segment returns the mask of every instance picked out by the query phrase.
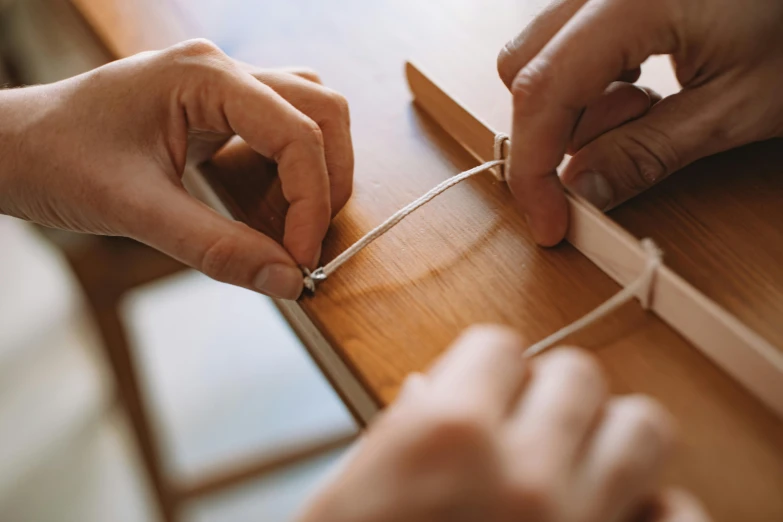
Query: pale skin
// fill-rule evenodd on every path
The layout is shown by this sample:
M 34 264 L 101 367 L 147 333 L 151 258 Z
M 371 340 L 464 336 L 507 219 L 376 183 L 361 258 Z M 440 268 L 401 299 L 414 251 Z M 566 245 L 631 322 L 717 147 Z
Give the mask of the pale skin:
M 660 475 L 672 453 L 675 433 L 671 416 L 653 400 L 640 396 L 611 397 L 597 362 L 581 350 L 559 348 L 529 362 L 521 355 L 528 344 L 510 329 L 494 326 L 479 326 L 468 330 L 427 374 L 410 376 L 397 400 L 368 431 L 337 477 L 318 495 L 299 520 L 303 522 L 606 522 L 708 522 L 708 518 L 695 499 L 681 491 L 661 490 Z
M 347 102 L 341 95 L 316 83 L 314 74 L 255 69 L 230 59 L 211 43 L 197 40 L 160 52 L 142 54 L 53 85 L 5 91 L 0 98 L 0 151 L 6 160 L 0 180 L 0 212 L 50 226 L 91 233 L 132 237 L 156 248 L 218 280 L 248 288 L 279 298 L 296 299 L 302 291 L 301 266 L 315 268 L 331 217 L 343 207 L 352 192 L 353 159 Z M 258 154 L 277 160 L 283 192 L 289 203 L 283 246 L 240 223 L 226 219 L 188 195 L 182 187 L 181 178 L 187 161 L 205 161 L 234 135 L 240 135 Z
M 153 246 L 216 279 L 284 299 L 296 299 L 302 291 L 301 265 L 315 269 L 329 222 L 351 195 L 353 163 L 348 107 L 345 98 L 321 85 L 312 73 L 254 69 L 229 58 L 207 41 L 192 41 L 158 53 L 146 53 L 57 84 L 0 92 L 0 212 L 43 224 L 83 232 L 131 237 Z M 583 351 L 560 348 L 529 362 L 521 356 L 527 342 L 503 327 L 487 326 L 470 329 L 427 373 L 411 375 L 396 402 L 372 425 L 339 472 L 301 513 L 300 522 L 466 521 L 585 522 L 705 522 L 709 519 L 694 497 L 664 488 L 659 478 L 675 447 L 676 429 L 670 416 L 652 398 L 612 397 L 597 363 Z M 514 135 L 509 183 L 539 243 L 551 246 L 562 239 L 567 221 L 563 184 L 582 194 L 602 208 L 611 208 L 697 158 L 738 145 L 783 134 L 783 39 L 776 37 L 783 25 L 783 1 L 763 0 L 741 3 L 728 0 L 561 0 L 550 7 L 500 52 L 499 73 L 514 94 Z M 290 204 L 282 245 L 242 224 L 225 219 L 189 196 L 180 185 L 186 162 L 202 162 L 237 135 L 255 151 L 278 162 L 284 195 Z M 671 53 L 685 91 L 665 100 L 632 84 L 645 57 L 657 53 Z M 560 180 L 553 171 L 566 152 L 576 153 Z

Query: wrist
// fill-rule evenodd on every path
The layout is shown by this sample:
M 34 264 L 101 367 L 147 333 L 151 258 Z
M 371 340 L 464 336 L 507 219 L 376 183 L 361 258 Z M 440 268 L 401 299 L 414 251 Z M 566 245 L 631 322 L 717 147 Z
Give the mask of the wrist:
M 59 89 L 53 84 L 0 91 L 0 159 L 0 213 L 7 214 L 29 219 L 30 217 L 21 203 L 23 195 L 30 191 L 23 187 L 32 182 L 36 174 L 43 168 L 42 161 L 51 161 L 54 148 L 47 138 L 51 134 L 45 130 L 46 123 L 61 97 Z

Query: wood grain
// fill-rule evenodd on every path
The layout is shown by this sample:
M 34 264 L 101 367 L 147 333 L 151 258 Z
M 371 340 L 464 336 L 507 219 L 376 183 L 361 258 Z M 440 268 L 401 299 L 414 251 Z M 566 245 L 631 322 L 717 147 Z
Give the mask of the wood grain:
M 779 139 L 749 146 L 703 160 L 680 172 L 634 200 L 632 204 L 622 206 L 611 213 L 612 217 L 637 236 L 651 236 L 667 251 L 667 263 L 709 297 L 722 305 L 780 349 L 783 345 L 783 142 Z
M 474 164 L 472 158 L 427 117 L 412 107 L 401 69 L 406 58 L 426 64 L 445 86 L 493 127 L 507 132 L 510 120 L 510 100 L 494 69 L 496 50 L 534 15 L 539 6 L 520 0 L 363 2 L 346 0 L 330 2 L 298 1 L 267 3 L 235 0 L 221 3 L 186 0 L 178 3 L 195 25 L 188 34 L 210 37 L 235 57 L 266 66 L 307 64 L 318 70 L 326 84 L 344 93 L 351 103 L 356 156 L 356 185 L 353 199 L 332 226 L 323 249 L 326 262 L 383 219 L 443 179 Z M 544 251 L 535 246 L 508 193 L 489 179 L 470 181 L 429 205 L 355 259 L 320 288 L 317 297 L 300 302 L 303 311 L 380 405 L 392 401 L 403 378 L 411 371 L 426 369 L 463 327 L 476 322 L 500 322 L 519 328 L 531 341 L 543 337 L 597 305 L 619 289 L 614 282 L 568 244 Z M 663 402 L 680 421 L 684 447 L 669 476 L 671 482 L 687 486 L 703 498 L 716 520 L 771 521 L 783 518 L 783 426 L 766 408 L 657 318 L 646 314 L 634 303 L 572 340 L 593 350 L 605 366 L 614 391 L 649 393 Z M 670 216 L 663 201 L 636 211 L 633 201 L 613 215 L 635 233 L 654 236 L 667 250 L 667 261 L 677 270 L 696 245 L 689 234 L 667 240 L 654 232 L 661 225 L 688 228 L 697 220 L 687 215 Z M 262 195 L 239 189 L 257 173 L 235 165 L 223 195 L 231 201 L 228 206 L 259 227 L 278 211 L 266 212 L 276 195 L 272 186 Z M 721 304 L 720 278 L 715 276 L 714 292 L 704 291 Z M 746 154 L 747 168 L 752 169 L 757 157 L 752 148 Z M 731 216 L 733 207 L 704 207 Z M 716 169 L 730 172 L 732 163 L 719 160 Z M 219 186 L 222 175 L 219 167 L 211 177 Z M 123 49 L 143 50 L 144 42 Z M 98 32 L 111 38 L 111 28 Z

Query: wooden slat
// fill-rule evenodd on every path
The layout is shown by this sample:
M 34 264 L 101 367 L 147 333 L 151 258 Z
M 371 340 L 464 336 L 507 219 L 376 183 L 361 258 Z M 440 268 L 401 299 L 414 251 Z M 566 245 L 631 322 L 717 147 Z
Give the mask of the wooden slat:
M 271 474 L 312 459 L 346 447 L 357 439 L 357 432 L 346 433 L 324 436 L 319 440 L 315 440 L 279 451 L 272 455 L 261 455 L 257 457 L 244 458 L 240 461 L 225 463 L 220 467 L 204 473 L 202 477 L 189 483 L 179 485 L 175 493 L 177 501 L 182 502 L 217 493 L 252 479 Z

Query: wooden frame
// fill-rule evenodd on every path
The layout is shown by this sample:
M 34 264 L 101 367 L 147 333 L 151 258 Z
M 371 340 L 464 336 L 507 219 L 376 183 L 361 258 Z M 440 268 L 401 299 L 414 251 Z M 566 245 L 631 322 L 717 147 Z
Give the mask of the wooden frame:
M 779 416 L 783 418 L 783 354 L 768 342 L 664 265 L 657 271 L 652 290 L 651 310 L 770 408 Z M 604 272 L 621 285 L 625 285 L 637 278 L 644 269 L 646 256 L 638 241 L 608 217 L 580 198 L 568 194 L 570 219 L 567 240 Z M 493 159 L 494 140 L 497 133 L 476 117 L 429 78 L 415 65 L 410 62 L 406 63 L 406 76 L 416 103 L 481 163 Z

